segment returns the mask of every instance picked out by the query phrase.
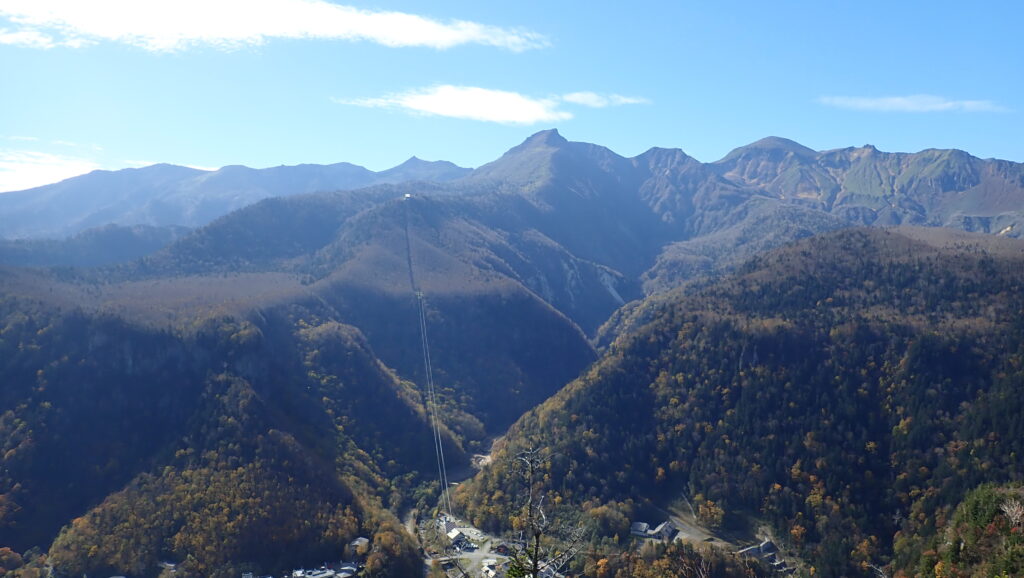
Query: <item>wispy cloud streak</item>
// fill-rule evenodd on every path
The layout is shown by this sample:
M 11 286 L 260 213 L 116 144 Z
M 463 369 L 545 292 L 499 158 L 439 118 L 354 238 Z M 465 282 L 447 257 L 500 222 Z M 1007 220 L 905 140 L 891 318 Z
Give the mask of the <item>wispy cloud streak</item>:
M 575 92 L 563 95 L 562 100 L 572 103 L 595 108 L 603 108 L 611 106 L 616 106 L 632 104 L 649 104 L 650 100 L 642 97 L 633 97 L 616 94 L 606 95 L 583 91 L 585 92 Z
M 884 112 L 909 112 L 918 113 L 955 111 L 960 112 L 1006 112 L 1007 109 L 989 100 L 955 100 L 933 95 L 920 94 L 916 95 L 877 97 L 823 96 L 817 99 L 819 103 L 836 108 L 854 110 Z
M 572 113 L 558 109 L 559 100 L 551 98 L 534 98 L 514 92 L 466 86 L 441 85 L 424 89 L 418 89 L 376 98 L 354 99 L 333 99 L 340 104 L 379 108 L 394 108 L 420 114 L 510 124 L 531 124 L 572 119 Z
M 99 164 L 89 159 L 47 153 L 36 151 L 0 149 L 0 192 L 16 191 L 52 183 L 101 168 Z
M 431 87 L 409 90 L 379 97 L 350 99 L 336 98 L 331 99 L 338 104 L 375 108 L 386 108 L 402 110 L 410 113 L 509 124 L 529 125 L 544 122 L 562 121 L 573 118 L 573 113 L 563 109 L 566 103 L 598 108 L 631 104 L 649 103 L 648 99 L 618 95 L 601 95 L 591 92 L 575 92 L 560 96 L 534 97 L 511 91 L 500 90 L 469 86 L 439 85 Z
M 417 46 L 444 49 L 467 44 L 487 45 L 515 51 L 544 47 L 549 43 L 542 35 L 528 30 L 489 25 L 465 20 L 439 20 L 404 12 L 367 10 L 319 0 L 93 0 L 0 0 L 0 17 L 9 21 L 6 25 L 0 20 L 0 43 L 36 48 L 79 47 L 103 41 L 124 43 L 152 51 L 165 52 L 177 51 L 198 45 L 232 48 L 261 44 L 273 38 L 366 41 L 393 47 Z

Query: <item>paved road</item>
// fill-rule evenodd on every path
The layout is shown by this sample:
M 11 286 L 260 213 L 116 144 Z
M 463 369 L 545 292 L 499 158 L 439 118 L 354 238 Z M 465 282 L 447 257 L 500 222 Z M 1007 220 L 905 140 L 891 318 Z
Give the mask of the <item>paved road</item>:
M 694 543 L 704 543 L 736 550 L 735 545 L 710 532 L 695 521 L 692 514 L 684 509 L 674 508 L 663 512 L 669 515 L 671 520 L 679 531 L 675 539 L 677 541 L 686 541 Z

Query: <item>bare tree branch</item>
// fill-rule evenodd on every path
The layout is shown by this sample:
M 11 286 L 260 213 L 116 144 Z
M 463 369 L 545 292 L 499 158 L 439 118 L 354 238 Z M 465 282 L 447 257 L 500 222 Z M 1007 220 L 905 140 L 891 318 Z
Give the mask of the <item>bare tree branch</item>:
M 1020 501 L 1011 498 L 1001 504 L 1000 508 L 1004 514 L 1014 527 L 1021 526 L 1022 522 L 1024 522 L 1024 505 L 1022 505 Z
M 513 562 L 509 572 L 510 577 L 522 577 L 537 578 L 559 572 L 577 554 L 584 535 L 583 528 L 573 528 L 560 540 L 555 539 L 560 528 L 554 527 L 544 507 L 545 495 L 541 492 L 537 482 L 540 473 L 550 458 L 542 454 L 541 450 L 532 448 L 521 452 L 516 456 L 516 463 L 525 479 L 524 504 L 520 510 L 523 514 L 521 543 L 513 552 L 511 556 Z M 561 547 L 556 547 L 560 541 Z
M 872 564 L 868 564 L 868 567 L 873 570 L 878 578 L 889 578 L 888 573 L 882 568 L 876 565 Z

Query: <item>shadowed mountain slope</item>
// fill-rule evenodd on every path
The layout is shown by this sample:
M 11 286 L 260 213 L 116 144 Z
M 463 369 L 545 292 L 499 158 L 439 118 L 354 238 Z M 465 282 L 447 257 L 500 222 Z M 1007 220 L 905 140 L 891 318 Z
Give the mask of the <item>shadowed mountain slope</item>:
M 187 228 L 170 226 L 166 227 L 107 225 L 86 230 L 66 239 L 34 239 L 0 240 L 0 262 L 7 265 L 27 267 L 97 267 L 132 261 L 153 253 L 182 237 L 188 232 Z
M 6 386 L 0 396 L 0 430 L 4 454 L 0 480 L 0 542 L 21 551 L 33 546 L 46 546 L 66 523 L 51 550 L 51 561 L 61 575 L 108 573 L 155 575 L 159 560 L 176 560 L 186 576 L 230 576 L 245 568 L 274 572 L 339 555 L 358 534 L 387 542 L 375 563 L 392 576 L 405 576 L 420 565 L 397 520 L 380 503 L 397 508 L 393 493 L 411 495 L 435 463 L 420 441 L 431 437 L 420 395 L 380 364 L 356 329 L 325 319 L 318 309 L 297 304 L 266 309 L 245 318 L 200 319 L 191 334 L 153 330 L 111 316 L 60 311 L 39 301 L 6 297 L 0 307 L 2 373 Z M 454 439 L 443 430 L 447 454 L 455 465 L 466 459 Z M 401 437 L 391 429 L 401 422 Z

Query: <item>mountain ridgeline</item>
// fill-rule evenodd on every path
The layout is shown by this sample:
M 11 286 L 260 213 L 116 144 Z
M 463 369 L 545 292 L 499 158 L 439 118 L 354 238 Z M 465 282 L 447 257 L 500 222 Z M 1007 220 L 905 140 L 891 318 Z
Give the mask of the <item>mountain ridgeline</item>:
M 190 228 L 204 225 L 218 217 L 262 199 L 270 197 L 361 188 L 373 185 L 412 181 L 448 181 L 464 176 L 469 170 L 445 161 L 429 162 L 413 157 L 400 165 L 384 171 L 376 172 L 348 163 L 325 165 L 308 164 L 257 169 L 241 166 L 227 166 L 217 170 L 205 170 L 165 164 L 115 171 L 100 170 L 52 184 L 21 191 L 0 194 L 0 239 L 41 238 L 59 238 L 76 234 L 88 229 L 107 225 L 164 227 L 173 226 Z
M 678 150 L 656 149 L 628 159 L 598 145 L 570 142 L 553 130 L 537 133 L 493 162 L 469 172 L 447 163 L 411 162 L 378 174 L 348 164 L 204 171 L 164 165 L 81 177 L 32 191 L 0 195 L 1 234 L 15 238 L 77 233 L 66 239 L 22 239 L 0 242 L 0 559 L 9 547 L 34 571 L 51 564 L 58 575 L 156 575 L 159 561 L 176 562 L 181 575 L 221 577 L 359 555 L 372 576 L 407 576 L 420 571 L 415 542 L 397 520 L 411 510 L 430 511 L 437 489 L 418 308 L 422 304 L 440 413 L 440 438 L 452 470 L 467 469 L 470 457 L 507 432 L 502 454 L 456 494 L 462 511 L 486 528 L 507 528 L 517 488 L 503 461 L 527 445 L 551 448 L 551 498 L 595 526 L 607 545 L 642 504 L 663 504 L 685 492 L 732 528 L 763 521 L 827 576 L 866 574 L 867 563 L 902 569 L 935 566 L 942 526 L 966 491 L 982 483 L 1016 481 L 1022 327 L 1021 240 L 1024 212 L 1024 166 L 950 151 L 889 154 L 867 147 L 818 152 L 775 137 L 740 148 L 716 163 L 700 163 Z M 357 535 L 371 538 L 369 550 L 346 548 Z
M 0 195 L 0 239 L 58 237 L 105 225 L 197 227 L 261 199 L 391 184 L 412 193 L 428 182 L 431 194 L 465 196 L 483 192 L 491 197 L 512 196 L 491 207 L 507 213 L 492 216 L 513 222 L 527 218 L 530 228 L 561 233 L 551 237 L 579 257 L 599 262 L 631 276 L 641 266 L 650 291 L 664 290 L 689 274 L 707 272 L 723 261 L 733 261 L 790 240 L 852 224 L 939 226 L 1018 237 L 1022 232 L 1021 207 L 1024 202 L 1024 164 L 974 157 L 962 151 L 930 149 L 916 153 L 884 153 L 870 146 L 817 152 L 783 138 L 771 137 L 737 149 L 715 163 L 701 163 L 677 149 L 654 148 L 634 158 L 624 158 L 601 146 L 567 141 L 555 130 L 539 132 L 495 161 L 472 171 L 441 161 L 431 163 L 414 158 L 397 167 L 377 173 L 346 163 L 253 169 L 229 166 L 214 172 L 165 165 L 111 172 L 99 171 L 40 188 Z M 369 190 L 359 196 L 385 200 Z M 609 232 L 607 236 L 587 235 L 592 230 Z

